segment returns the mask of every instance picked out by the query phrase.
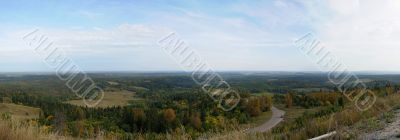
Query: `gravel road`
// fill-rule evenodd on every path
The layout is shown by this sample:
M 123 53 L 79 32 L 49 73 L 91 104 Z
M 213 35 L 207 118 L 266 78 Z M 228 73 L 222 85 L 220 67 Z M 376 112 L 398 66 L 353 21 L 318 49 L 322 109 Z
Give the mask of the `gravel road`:
M 278 124 L 283 120 L 283 116 L 285 113 L 285 111 L 277 109 L 277 108 L 273 106 L 271 109 L 272 111 L 272 117 L 268 121 L 261 125 L 257 127 L 249 129 L 247 132 L 265 132 L 269 130 Z

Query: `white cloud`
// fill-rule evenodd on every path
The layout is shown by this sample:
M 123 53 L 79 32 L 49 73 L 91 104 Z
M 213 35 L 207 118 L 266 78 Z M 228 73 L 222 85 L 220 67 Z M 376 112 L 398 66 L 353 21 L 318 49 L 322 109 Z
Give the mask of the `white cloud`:
M 113 50 L 116 51 L 123 49 L 130 49 L 138 47 L 154 47 L 157 40 L 163 36 L 172 31 L 165 28 L 150 26 L 131 24 L 123 24 L 119 26 L 114 28 L 104 28 L 82 29 L 71 30 L 63 29 L 51 29 L 47 28 L 43 29 L 40 29 L 41 33 L 42 33 L 49 37 L 58 46 L 74 53 L 106 53 Z
M 53 47 L 60 48 L 66 52 L 66 55 L 86 70 L 130 70 L 163 69 L 168 69 L 168 65 L 174 64 L 172 60 L 170 64 L 167 55 L 162 55 L 164 52 L 156 46 L 156 42 L 163 36 L 172 31 L 165 28 L 138 24 L 123 24 L 114 28 L 73 29 L 71 30 L 66 29 L 44 28 L 39 28 L 39 33 L 45 35 L 48 39 L 54 43 Z M 44 65 L 41 57 L 34 52 L 33 48 L 28 46 L 28 41 L 22 39 L 23 36 L 33 30 L 18 29 L 10 32 L 3 32 L 3 37 L 0 41 L 0 64 L 8 68 L 0 71 L 13 71 L 14 67 L 17 71 L 46 70 L 51 70 Z M 27 69 L 21 70 L 20 65 L 25 65 Z M 157 60 L 162 60 L 163 62 L 156 64 Z M 30 66 L 35 69 L 29 69 Z
M 400 64 L 396 64 L 400 51 L 400 42 L 398 38 L 400 34 L 400 1 L 391 0 L 383 1 L 334 0 L 326 1 L 292 1 L 280 0 L 276 1 L 240 2 L 217 9 L 199 8 L 187 7 L 165 8 L 172 11 L 139 11 L 147 14 L 133 24 L 129 23 L 106 28 L 95 26 L 89 29 L 85 28 L 68 29 L 64 28 L 41 28 L 39 29 L 58 45 L 79 61 L 89 65 L 97 60 L 122 65 L 122 61 L 128 64 L 132 60 L 137 67 L 131 69 L 161 69 L 166 68 L 179 70 L 174 61 L 156 47 L 157 40 L 170 32 L 176 32 L 193 48 L 216 69 L 233 70 L 239 69 L 276 70 L 296 70 L 313 69 L 307 59 L 291 45 L 293 39 L 305 34 L 309 30 L 314 31 L 325 45 L 330 50 L 354 70 L 400 70 Z M 10 33 L 1 40 L 0 59 L 7 57 L 18 59 L 27 62 L 32 61 L 32 57 L 23 46 L 20 39 L 22 35 L 30 30 L 20 30 Z M 109 16 L 106 12 L 102 13 L 94 13 L 87 11 L 79 11 L 81 15 L 93 20 Z M 16 56 L 16 52 L 22 52 L 23 56 Z M 121 15 L 118 19 L 124 19 Z
M 400 70 L 400 65 L 395 62 L 400 59 L 400 39 L 400 15 L 400 1 L 390 0 L 375 1 L 371 0 L 365 0 L 361 1 L 357 0 L 331 0 L 325 5 L 321 5 L 316 8 L 308 6 L 308 11 L 311 11 L 312 18 L 319 20 L 311 24 L 316 33 L 327 48 L 331 50 L 349 66 L 351 70 Z M 324 13 L 314 9 L 319 9 L 322 7 L 326 8 Z M 304 3 L 309 5 L 311 3 Z

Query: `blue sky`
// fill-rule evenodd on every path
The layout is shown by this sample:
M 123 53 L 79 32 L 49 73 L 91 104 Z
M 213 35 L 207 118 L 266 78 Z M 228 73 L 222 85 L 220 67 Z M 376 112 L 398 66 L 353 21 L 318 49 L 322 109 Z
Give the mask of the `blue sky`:
M 399 70 L 400 64 L 396 63 L 400 51 L 397 40 L 400 31 L 398 14 L 400 5 L 395 1 L 360 1 L 356 0 L 314 1 L 280 0 L 258 1 L 220 0 L 222 1 L 206 0 L 199 1 L 191 0 L 178 1 L 154 0 L 111 1 L 107 0 L 77 0 L 55 1 L 16 0 L 16 1 L 0 1 L 0 59 L 1 71 L 52 71 L 43 62 L 41 57 L 34 53 L 21 38 L 25 34 L 35 29 L 46 35 L 73 60 L 84 70 L 89 71 L 169 71 L 181 70 L 178 64 L 156 44 L 157 40 L 171 32 L 175 32 L 193 48 L 198 51 L 199 55 L 216 70 L 273 70 L 292 71 L 319 70 L 317 66 L 291 44 L 294 40 L 309 32 L 315 33 L 329 50 L 338 57 L 352 70 Z

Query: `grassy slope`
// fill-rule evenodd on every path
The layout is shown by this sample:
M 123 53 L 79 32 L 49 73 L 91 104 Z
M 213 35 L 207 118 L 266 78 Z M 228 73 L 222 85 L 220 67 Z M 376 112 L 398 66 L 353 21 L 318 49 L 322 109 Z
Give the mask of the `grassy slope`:
M 286 112 L 284 116 L 284 121 L 293 121 L 297 118 L 302 116 L 304 112 L 308 111 L 309 113 L 313 113 L 318 111 L 322 109 L 324 107 L 315 107 L 309 108 L 307 109 L 302 107 L 294 106 L 290 108 L 286 108 L 285 105 L 281 104 L 277 104 L 279 105 L 274 105 L 278 108 L 285 111 Z
M 268 112 L 264 112 L 259 116 L 255 117 L 251 119 L 250 124 L 255 125 L 253 126 L 257 126 L 261 125 L 269 120 L 270 120 L 270 119 L 272 116 L 272 111 L 266 111 Z
M 20 119 L 32 119 L 39 118 L 39 115 L 41 111 L 39 108 L 30 107 L 26 106 L 9 103 L 0 103 L 0 114 L 6 113 L 6 112 L 10 113 L 13 117 L 13 118 Z

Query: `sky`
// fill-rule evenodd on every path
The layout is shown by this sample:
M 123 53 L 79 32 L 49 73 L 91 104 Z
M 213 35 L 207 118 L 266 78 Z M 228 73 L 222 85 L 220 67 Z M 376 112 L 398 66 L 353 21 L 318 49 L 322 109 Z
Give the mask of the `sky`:
M 22 38 L 26 34 L 37 29 L 54 42 L 54 46 L 63 50 L 69 58 L 86 71 L 181 71 L 181 67 L 157 44 L 158 40 L 172 32 L 176 33 L 214 69 L 224 71 L 319 71 L 318 66 L 293 45 L 293 41 L 308 33 L 313 33 L 321 42 L 325 48 L 329 50 L 347 66 L 349 70 L 358 71 L 400 71 L 400 63 L 396 63 L 400 56 L 400 1 L 394 0 L 326 0 L 270 0 L 266 1 L 260 0 L 249 1 L 231 0 L 151 0 L 67 0 L 63 1 L 37 0 L 0 1 L 0 72 L 53 71 L 43 61 L 42 57 L 34 52 Z

